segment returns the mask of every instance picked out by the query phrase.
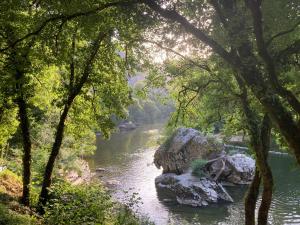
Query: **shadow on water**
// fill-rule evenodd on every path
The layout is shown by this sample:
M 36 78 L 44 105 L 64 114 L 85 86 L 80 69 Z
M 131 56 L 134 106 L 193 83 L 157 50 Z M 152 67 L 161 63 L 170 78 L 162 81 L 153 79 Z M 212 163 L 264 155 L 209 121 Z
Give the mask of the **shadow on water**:
M 114 134 L 109 141 L 97 138 L 97 150 L 94 157 L 89 161 L 91 168 L 103 167 L 109 170 L 103 174 L 102 180 L 117 180 L 119 185 L 114 187 L 114 197 L 122 201 L 125 193 L 121 190 L 130 190 L 138 193 L 143 203 L 138 207 L 140 212 L 149 216 L 157 225 L 174 224 L 182 225 L 187 224 L 216 225 L 239 225 L 244 224 L 244 209 L 243 198 L 248 186 L 230 187 L 226 188 L 235 201 L 234 203 L 227 203 L 215 204 L 202 208 L 195 208 L 177 204 L 174 198 L 171 194 L 156 188 L 154 182 L 155 177 L 161 174 L 161 170 L 158 170 L 153 164 L 153 155 L 157 147 L 156 143 L 161 133 L 163 127 L 162 123 L 140 127 L 132 131 Z M 300 171 L 292 157 L 285 155 L 270 154 L 270 162 L 275 180 L 274 197 L 270 213 L 270 224 L 275 225 L 291 225 L 300 224 Z

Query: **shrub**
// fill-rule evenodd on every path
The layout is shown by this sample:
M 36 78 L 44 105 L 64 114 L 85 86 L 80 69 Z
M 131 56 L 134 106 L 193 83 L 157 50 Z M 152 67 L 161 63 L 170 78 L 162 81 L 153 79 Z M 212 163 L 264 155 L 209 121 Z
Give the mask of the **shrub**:
M 191 165 L 192 171 L 193 174 L 200 177 L 203 177 L 205 174 L 203 170 L 204 166 L 207 164 L 207 160 L 202 159 L 198 159 L 193 161 L 192 161 Z
M 0 193 L 10 195 L 8 196 L 15 197 L 20 197 L 22 193 L 22 181 L 21 177 L 20 177 L 11 171 L 7 169 L 6 169 L 1 172 L 0 173 Z
M 129 206 L 118 203 L 112 201 L 111 197 L 101 185 L 96 184 L 73 186 L 66 183 L 61 183 L 53 186 L 50 193 L 50 198 L 49 202 L 45 208 L 44 223 L 51 225 L 106 225 L 148 225 L 153 224 L 146 218 L 141 218 L 135 214 Z
M 32 225 L 39 224 L 37 220 L 33 217 L 32 216 L 19 214 L 15 212 L 10 210 L 6 207 L 4 205 L 0 204 L 0 225 Z
M 88 185 L 72 186 L 69 184 L 64 183 L 55 185 L 51 190 L 50 194 L 51 198 L 49 202 L 45 208 L 45 215 L 44 217 L 46 224 L 53 225 L 73 225 L 106 224 L 106 222 L 110 220 L 111 215 L 111 211 L 113 204 L 110 197 L 103 188 L 102 186 L 98 185 Z

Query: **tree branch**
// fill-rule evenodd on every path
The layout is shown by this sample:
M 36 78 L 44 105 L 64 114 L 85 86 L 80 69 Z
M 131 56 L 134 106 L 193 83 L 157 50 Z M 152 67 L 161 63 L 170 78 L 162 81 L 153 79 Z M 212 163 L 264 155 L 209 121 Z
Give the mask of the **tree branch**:
M 279 95 L 285 99 L 298 114 L 300 114 L 300 103 L 296 97 L 292 92 L 281 85 L 278 79 L 277 73 L 274 62 L 273 58 L 272 58 L 267 49 L 267 47 L 264 40 L 263 33 L 262 15 L 259 4 L 257 1 L 253 0 L 245 0 L 246 5 L 248 6 L 252 14 L 253 21 L 254 33 L 256 38 L 256 42 L 259 54 L 264 61 L 266 65 L 268 72 L 268 76 L 274 89 L 276 90 Z
M 145 4 L 165 18 L 174 21 L 178 23 L 188 32 L 192 34 L 204 43 L 206 44 L 222 57 L 228 61 L 232 64 L 236 64 L 235 60 L 232 58 L 231 54 L 227 51 L 217 42 L 212 38 L 205 34 L 205 32 L 199 29 L 193 25 L 184 17 L 177 12 L 178 11 L 172 10 L 164 9 L 160 6 L 153 0 L 142 0 Z
M 190 58 L 185 56 L 171 48 L 163 46 L 163 45 L 157 42 L 145 39 L 143 39 L 140 41 L 146 42 L 157 45 L 158 47 L 167 51 L 171 52 L 187 61 L 196 66 L 200 68 L 209 72 L 210 70 L 210 68 L 205 64 L 201 64 L 197 62 L 196 62 Z
M 42 31 L 49 23 L 54 22 L 60 20 L 67 21 L 80 17 L 84 16 L 88 16 L 104 10 L 110 7 L 123 5 L 127 5 L 133 3 L 134 3 L 134 1 L 130 1 L 126 2 L 122 1 L 117 1 L 119 2 L 113 2 L 105 4 L 94 9 L 83 12 L 79 12 L 68 15 L 56 15 L 43 21 L 35 30 L 14 41 L 13 43 L 8 46 L 4 48 L 0 49 L 0 52 L 3 52 L 9 49 L 14 47 L 19 43 L 33 36 L 39 35 Z
M 272 42 L 273 40 L 281 36 L 285 35 L 294 31 L 300 24 L 300 19 L 293 27 L 287 30 L 280 32 L 277 34 L 273 36 L 266 42 L 266 46 L 269 46 Z

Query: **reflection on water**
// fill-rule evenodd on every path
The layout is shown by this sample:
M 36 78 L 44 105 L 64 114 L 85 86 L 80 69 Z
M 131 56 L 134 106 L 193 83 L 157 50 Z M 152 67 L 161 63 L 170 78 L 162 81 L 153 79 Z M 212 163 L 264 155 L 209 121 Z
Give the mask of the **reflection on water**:
M 158 170 L 153 164 L 153 155 L 157 147 L 156 144 L 163 126 L 160 124 L 144 126 L 132 131 L 127 132 L 123 132 L 113 135 L 109 141 L 105 141 L 98 137 L 97 144 L 97 150 L 95 156 L 89 163 L 92 168 L 103 167 L 109 170 L 103 174 L 102 180 L 115 180 L 120 183 L 115 188 L 114 196 L 119 199 L 124 199 L 124 193 L 122 190 L 130 190 L 130 192 L 137 192 L 141 198 L 142 203 L 139 207 L 140 212 L 149 216 L 152 221 L 159 225 L 170 224 L 230 225 L 240 225 L 244 223 L 243 214 L 243 197 L 247 186 L 226 188 L 236 202 L 232 203 L 227 203 L 211 205 L 204 208 L 194 208 L 177 204 L 172 197 L 162 191 L 157 191 L 154 182 L 155 177 L 161 174 L 161 170 Z M 274 198 L 270 213 L 270 224 L 277 225 L 291 225 L 300 224 L 300 172 L 292 158 L 286 155 L 270 155 L 270 162 L 275 180 Z

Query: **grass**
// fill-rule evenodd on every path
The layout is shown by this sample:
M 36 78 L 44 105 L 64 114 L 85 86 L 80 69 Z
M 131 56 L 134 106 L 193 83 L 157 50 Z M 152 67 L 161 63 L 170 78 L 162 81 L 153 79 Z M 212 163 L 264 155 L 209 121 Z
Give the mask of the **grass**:
M 5 168 L 0 174 L 0 225 L 30 225 L 41 224 L 41 221 L 34 216 L 32 210 L 19 204 L 18 201 L 21 196 L 22 192 L 22 178 L 17 175 L 13 172 Z

